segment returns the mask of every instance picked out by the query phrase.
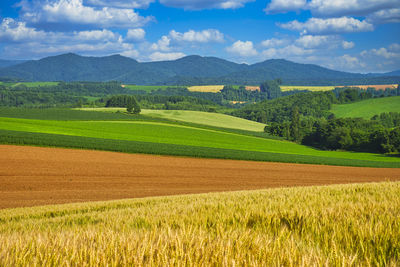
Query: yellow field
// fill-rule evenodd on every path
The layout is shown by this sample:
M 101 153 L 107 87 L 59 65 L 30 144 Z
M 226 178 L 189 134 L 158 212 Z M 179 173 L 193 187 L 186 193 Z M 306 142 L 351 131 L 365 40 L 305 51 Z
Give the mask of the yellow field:
M 0 266 L 181 266 L 392 266 L 400 266 L 400 182 L 294 188 L 149 198 L 139 199 L 0 210 Z
M 317 91 L 327 91 L 334 90 L 336 86 L 280 86 L 282 91 L 302 90 Z
M 207 85 L 205 86 L 194 86 L 188 87 L 189 92 L 190 91 L 197 92 L 212 92 L 214 93 L 219 92 L 223 89 L 224 85 Z

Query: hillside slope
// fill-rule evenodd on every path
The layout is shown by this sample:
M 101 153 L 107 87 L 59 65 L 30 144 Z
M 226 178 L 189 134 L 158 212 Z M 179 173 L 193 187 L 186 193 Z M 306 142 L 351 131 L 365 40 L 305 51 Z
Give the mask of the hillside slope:
M 331 110 L 335 115 L 337 117 L 359 117 L 369 119 L 375 115 L 378 115 L 385 112 L 400 112 L 400 96 L 394 96 L 392 97 L 377 98 L 369 99 L 349 104 L 333 105 Z

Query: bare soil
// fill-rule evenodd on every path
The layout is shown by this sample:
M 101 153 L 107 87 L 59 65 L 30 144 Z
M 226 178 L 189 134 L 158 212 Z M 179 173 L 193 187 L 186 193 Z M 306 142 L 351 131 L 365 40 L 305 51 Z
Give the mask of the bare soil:
M 367 168 L 277 163 L 244 161 L 212 159 L 204 159 L 119 153 L 111 152 L 69 149 L 0 145 L 0 208 L 8 208 L 76 202 L 94 201 L 155 196 L 201 193 L 223 191 L 262 189 L 276 187 L 321 185 L 349 183 L 358 183 L 400 180 L 400 169 Z

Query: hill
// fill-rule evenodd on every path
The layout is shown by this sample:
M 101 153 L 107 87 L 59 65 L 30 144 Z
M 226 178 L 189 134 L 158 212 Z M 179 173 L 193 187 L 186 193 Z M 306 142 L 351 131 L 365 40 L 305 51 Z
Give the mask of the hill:
M 31 61 L 0 69 L 0 77 L 8 77 L 21 79 L 27 81 L 104 81 L 117 80 L 125 83 L 145 85 L 188 85 L 211 84 L 258 84 L 269 79 L 281 78 L 286 85 L 333 85 L 397 83 L 400 79 L 397 75 L 392 77 L 386 76 L 379 77 L 368 75 L 336 71 L 310 64 L 300 64 L 281 59 L 274 59 L 251 65 L 235 63 L 213 57 L 189 56 L 172 61 L 148 62 L 140 63 L 133 59 L 117 55 L 102 57 L 85 57 L 70 53 Z
M 179 110 L 156 110 L 142 109 L 141 114 L 156 118 L 163 118 L 167 119 L 212 126 L 226 128 L 244 130 L 248 131 L 263 132 L 264 130 L 265 124 L 260 123 L 240 118 L 218 113 L 213 113 L 197 111 Z M 107 112 L 108 111 L 114 112 L 118 110 L 121 111 L 125 111 L 125 108 L 89 108 L 80 110 L 86 110 L 103 111 Z
M 385 266 L 395 266 L 399 264 L 398 251 L 400 224 L 398 217 L 400 210 L 400 183 L 396 182 L 290 188 L 208 194 L 121 200 L 0 210 L 0 233 L 4 242 L 0 242 L 0 265 L 9 266 L 49 265 L 53 266 L 64 265 L 94 266 L 99 264 L 121 266 L 129 266 L 200 265 L 215 266 L 224 262 L 242 266 L 273 266 L 278 263 L 284 266 L 320 265 L 337 266 L 366 266 L 370 265 Z
M 392 97 L 377 98 L 369 99 L 349 104 L 333 105 L 331 110 L 335 115 L 337 117 L 359 117 L 369 119 L 375 115 L 378 115 L 384 112 L 400 112 L 400 96 L 394 96 Z
M 3 68 L 16 65 L 25 62 L 24 60 L 4 60 L 0 59 L 0 68 Z

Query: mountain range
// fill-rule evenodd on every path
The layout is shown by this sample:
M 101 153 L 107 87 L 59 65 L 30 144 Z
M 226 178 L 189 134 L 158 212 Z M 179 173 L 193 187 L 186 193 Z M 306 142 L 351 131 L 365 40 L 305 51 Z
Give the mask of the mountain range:
M 400 70 L 382 74 L 367 74 L 351 73 L 332 70 L 317 65 L 296 63 L 282 59 L 273 59 L 250 65 L 246 64 L 239 64 L 215 57 L 188 56 L 172 61 L 146 62 L 141 63 L 131 58 L 115 55 L 103 57 L 88 57 L 70 53 L 48 57 L 38 60 L 20 61 L 12 61 L 0 60 L 0 78 L 12 78 L 27 81 L 117 81 L 130 84 L 149 85 L 235 84 L 259 84 L 266 80 L 281 78 L 285 84 L 306 85 L 331 85 L 400 83 Z

